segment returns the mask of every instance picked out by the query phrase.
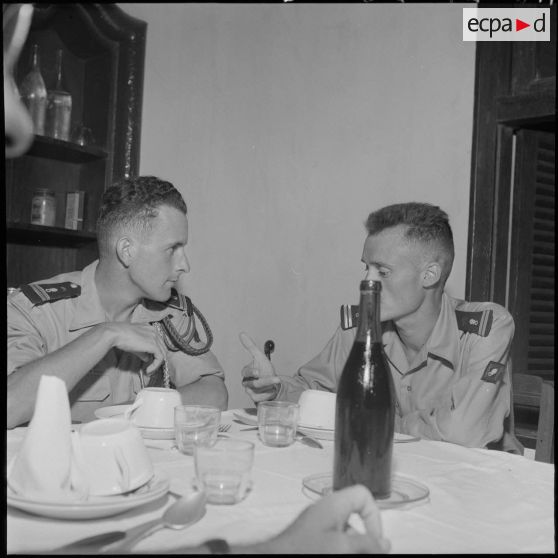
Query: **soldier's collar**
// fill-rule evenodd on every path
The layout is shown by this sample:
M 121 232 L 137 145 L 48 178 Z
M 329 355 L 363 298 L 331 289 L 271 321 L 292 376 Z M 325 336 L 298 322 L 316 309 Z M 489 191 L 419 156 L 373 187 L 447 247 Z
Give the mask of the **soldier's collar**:
M 436 359 L 446 366 L 454 370 L 459 358 L 459 334 L 457 324 L 455 318 L 455 311 L 448 296 L 444 291 L 442 298 L 440 313 L 426 345 L 428 357 Z
M 454 312 L 449 299 L 444 292 L 442 300 L 439 316 L 428 339 L 420 352 L 422 360 L 415 357 L 414 362 L 416 365 L 409 373 L 423 368 L 426 364 L 428 359 L 433 359 L 438 361 L 450 369 L 454 370 L 459 357 L 458 332 Z M 401 341 L 397 332 L 395 324 L 391 321 L 384 324 L 384 339 L 391 348 L 386 352 L 397 360 L 404 359 L 404 355 Z

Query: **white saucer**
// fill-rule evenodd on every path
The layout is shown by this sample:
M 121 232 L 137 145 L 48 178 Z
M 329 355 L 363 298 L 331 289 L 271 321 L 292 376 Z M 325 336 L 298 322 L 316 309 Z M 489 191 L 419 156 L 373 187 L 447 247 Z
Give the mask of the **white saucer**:
M 44 501 L 24 498 L 15 494 L 8 487 L 7 501 L 8 505 L 32 514 L 51 518 L 76 520 L 101 518 L 116 515 L 153 501 L 165 495 L 170 487 L 168 477 L 156 474 L 147 484 L 132 492 L 122 495 L 101 497 L 95 496 L 83 501 Z
M 169 428 L 149 427 L 145 427 L 136 425 L 142 435 L 143 438 L 150 439 L 174 439 L 175 436 L 174 427 Z M 123 418 L 125 411 L 132 405 L 126 404 L 119 405 L 109 406 L 97 409 L 93 412 L 97 418 Z
M 383 499 L 376 499 L 376 503 L 380 509 L 389 509 L 401 507 L 428 499 L 429 495 L 429 490 L 427 486 L 409 477 L 398 474 L 393 474 L 392 481 L 391 494 L 389 498 Z M 332 492 L 332 473 L 320 473 L 303 478 L 303 492 L 312 499 L 315 500 Z
M 325 440 L 334 440 L 334 429 L 327 429 L 308 426 L 301 424 L 298 425 L 298 430 L 302 433 L 315 438 Z M 235 419 L 244 424 L 254 426 L 258 425 L 257 417 L 249 414 L 243 409 L 233 411 L 233 415 Z M 394 443 L 401 443 L 419 441 L 420 438 L 396 432 L 394 435 Z
M 257 426 L 258 424 L 257 416 L 252 415 L 248 414 L 245 410 L 241 409 L 233 411 L 233 416 L 241 423 L 253 426 Z

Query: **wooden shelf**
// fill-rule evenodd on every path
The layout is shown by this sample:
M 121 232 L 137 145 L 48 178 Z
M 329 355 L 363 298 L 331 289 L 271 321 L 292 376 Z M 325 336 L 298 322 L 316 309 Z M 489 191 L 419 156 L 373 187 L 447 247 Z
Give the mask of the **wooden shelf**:
M 147 23 L 128 15 L 115 4 L 89 3 L 34 3 L 31 26 L 14 71 L 15 82 L 19 85 L 29 71 L 33 44 L 38 46 L 42 73 L 46 88 L 51 90 L 56 84 L 56 57 L 59 50 L 63 52 L 63 85 L 72 97 L 70 130 L 80 123 L 90 129 L 95 142 L 87 146 L 35 134 L 31 148 L 23 155 L 5 162 L 6 228 L 7 238 L 6 251 L 7 283 L 13 286 L 52 277 L 62 272 L 82 269 L 99 256 L 94 229 L 103 193 L 109 186 L 123 178 L 138 175 L 144 63 Z M 33 194 L 35 188 L 47 188 L 55 193 L 58 208 L 53 228 L 28 224 Z M 85 195 L 83 219 L 85 231 L 65 230 L 66 193 L 70 191 L 82 191 Z
M 8 222 L 6 226 L 6 230 L 7 242 L 11 243 L 56 246 L 75 247 L 91 243 L 96 242 L 96 233 L 87 231 L 79 231 L 62 228 L 37 225 Z
M 94 146 L 83 147 L 77 144 L 40 135 L 35 135 L 34 141 L 30 149 L 27 154 L 28 155 L 79 164 L 101 159 L 106 158 L 109 154 L 104 150 Z

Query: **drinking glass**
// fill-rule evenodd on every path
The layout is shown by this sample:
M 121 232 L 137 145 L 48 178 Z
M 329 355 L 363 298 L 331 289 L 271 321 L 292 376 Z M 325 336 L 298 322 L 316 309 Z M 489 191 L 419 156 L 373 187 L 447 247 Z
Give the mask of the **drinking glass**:
M 192 455 L 194 446 L 199 445 L 212 445 L 217 441 L 218 428 L 220 420 L 221 412 L 217 407 L 197 405 L 179 405 L 174 408 L 174 422 L 176 443 L 179 450 L 183 453 L 188 455 Z
M 255 444 L 249 441 L 231 438 L 219 439 L 214 445 L 194 445 L 195 470 L 196 474 L 195 484 L 197 489 L 205 491 L 208 504 L 234 504 L 244 500 L 252 486 L 251 473 L 253 465 Z
M 277 447 L 285 447 L 290 445 L 294 442 L 296 434 L 299 409 L 299 405 L 295 403 L 284 401 L 265 401 L 258 404 L 257 410 L 258 416 L 259 436 L 261 440 L 265 445 Z

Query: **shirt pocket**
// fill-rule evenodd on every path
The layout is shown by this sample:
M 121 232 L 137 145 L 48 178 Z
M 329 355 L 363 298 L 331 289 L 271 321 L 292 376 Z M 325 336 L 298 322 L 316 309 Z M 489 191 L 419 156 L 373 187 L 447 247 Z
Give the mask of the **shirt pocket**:
M 70 398 L 72 402 L 101 402 L 107 399 L 111 393 L 111 384 L 109 374 L 104 370 L 97 370 L 93 369 L 84 376 L 72 390 Z

